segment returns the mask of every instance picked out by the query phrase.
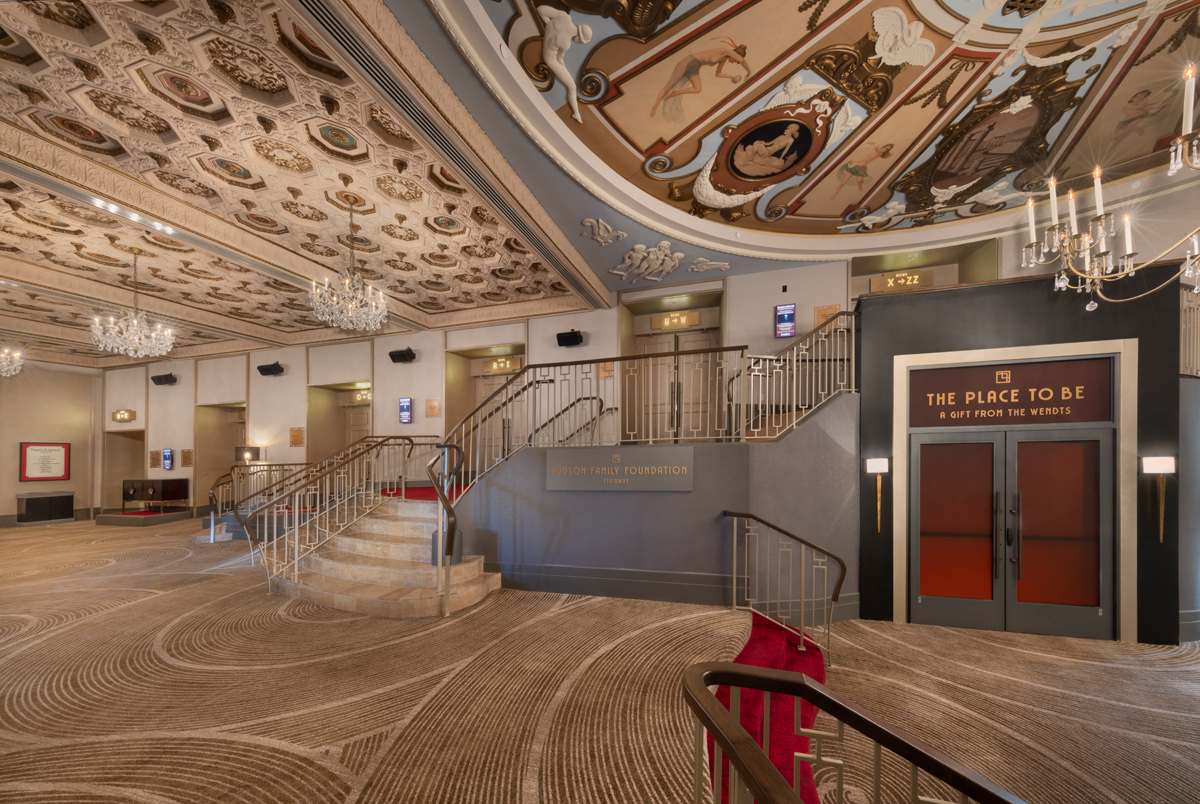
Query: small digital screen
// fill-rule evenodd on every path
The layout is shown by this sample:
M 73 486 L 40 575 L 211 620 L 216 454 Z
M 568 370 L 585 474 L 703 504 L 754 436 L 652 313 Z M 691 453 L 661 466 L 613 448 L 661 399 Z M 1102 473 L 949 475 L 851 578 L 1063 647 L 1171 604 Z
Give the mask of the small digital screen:
M 793 302 L 792 304 L 777 305 L 775 309 L 775 338 L 782 338 L 794 337 L 796 334 L 796 322 L 795 318 L 796 306 Z
M 170 448 L 163 448 L 162 467 L 165 470 L 169 470 L 173 469 L 173 450 Z
M 399 422 L 402 424 L 408 424 L 412 423 L 412 398 L 399 398 Z

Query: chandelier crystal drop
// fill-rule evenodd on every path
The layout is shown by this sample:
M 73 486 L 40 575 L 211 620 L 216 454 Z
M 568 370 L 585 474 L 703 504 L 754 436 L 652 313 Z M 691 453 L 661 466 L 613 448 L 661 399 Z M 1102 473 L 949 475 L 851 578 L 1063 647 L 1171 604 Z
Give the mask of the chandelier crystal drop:
M 160 357 L 167 354 L 173 347 L 175 336 L 172 330 L 157 323 L 152 326 L 144 314 L 138 310 L 138 255 L 135 253 L 133 266 L 134 302 L 132 311 L 126 311 L 122 317 L 111 316 L 105 321 L 98 316 L 94 318 L 91 329 L 94 344 L 97 348 L 137 358 L 148 357 Z
M 23 367 L 24 361 L 20 352 L 13 352 L 8 348 L 4 348 L 0 355 L 0 377 L 10 377 L 19 373 Z
M 387 314 L 387 305 L 382 292 L 369 285 L 355 267 L 353 249 L 351 245 L 346 276 L 338 277 L 331 286 L 328 276 L 322 286 L 313 281 L 310 292 L 310 305 L 316 317 L 331 326 L 347 330 L 379 330 Z M 356 235 L 353 222 L 353 201 L 350 206 L 350 225 L 347 243 L 353 244 Z

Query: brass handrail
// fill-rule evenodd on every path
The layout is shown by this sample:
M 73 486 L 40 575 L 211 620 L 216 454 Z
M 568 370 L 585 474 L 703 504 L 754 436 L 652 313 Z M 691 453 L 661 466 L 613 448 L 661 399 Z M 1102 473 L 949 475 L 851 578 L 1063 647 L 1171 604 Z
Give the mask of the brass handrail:
M 443 460 L 443 454 L 439 452 L 435 454 L 427 464 L 426 471 L 441 505 L 446 513 L 446 541 L 443 552 L 447 556 L 452 556 L 456 531 L 456 517 L 452 503 L 446 496 L 440 480 L 441 475 L 434 468 L 438 461 Z M 456 461 L 454 467 L 444 477 L 451 479 L 456 475 L 464 460 L 463 450 L 456 444 L 442 443 L 435 446 L 438 450 L 452 449 L 456 454 Z
M 599 401 L 599 409 L 589 422 L 593 421 L 601 415 L 605 409 L 605 404 L 603 399 L 598 396 L 587 396 L 577 398 L 560 410 L 544 423 L 533 430 L 526 439 L 526 444 L 531 444 L 535 435 L 540 432 L 577 405 L 582 402 L 591 401 Z
M 446 441 L 459 428 L 519 378 L 523 375 L 538 370 L 560 368 L 597 363 L 612 363 L 651 358 L 665 358 L 733 351 L 744 351 L 749 347 L 743 345 L 739 346 L 719 347 L 671 352 L 649 355 L 629 355 L 605 358 L 601 360 L 582 360 L 553 363 L 529 364 L 524 367 L 457 423 L 447 432 Z
M 232 489 L 233 484 L 232 471 L 224 474 L 217 478 L 211 486 L 208 495 L 210 504 L 215 510 L 218 506 L 216 499 L 216 492 L 219 486 L 228 484 Z
M 731 663 L 709 662 L 690 666 L 684 671 L 683 686 L 684 699 L 704 728 L 738 772 L 755 799 L 762 804 L 798 804 L 801 800 L 751 735 L 743 728 L 737 716 L 717 700 L 710 687 L 725 686 L 750 689 L 800 698 L 927 773 L 981 804 L 1028 804 L 1021 799 L 933 747 L 859 707 L 803 674 Z
M 723 513 L 725 517 L 750 519 L 776 531 L 781 534 L 817 552 L 823 553 L 831 558 L 839 565 L 840 571 L 830 598 L 833 602 L 837 602 L 840 594 L 840 590 L 847 572 L 846 562 L 835 554 L 828 551 L 827 549 L 814 544 L 783 529 L 778 526 L 752 514 L 725 510 Z
M 312 465 L 311 470 L 302 470 L 289 477 L 295 477 L 306 472 L 315 471 L 317 467 L 336 459 L 338 461 L 322 471 L 306 475 L 302 482 L 293 485 L 307 485 L 330 475 L 357 459 L 390 443 L 406 442 L 410 444 L 409 456 L 411 453 L 411 447 L 414 443 L 413 438 L 408 436 L 368 436 L 353 443 L 345 449 L 320 463 Z M 257 507 L 243 520 L 239 514 L 240 504 L 235 507 L 233 513 L 246 532 L 249 539 L 255 543 L 257 536 L 249 523 L 261 512 L 269 509 L 287 498 L 295 490 L 289 489 Z M 267 487 L 272 489 L 289 478 Z M 261 496 L 266 490 L 250 496 Z M 364 445 L 368 440 L 374 443 Z
M 604 408 L 598 412 L 594 417 L 558 442 L 561 443 L 567 443 L 577 435 L 597 421 L 606 414 L 617 413 L 619 409 L 616 405 L 612 407 Z
M 489 412 L 460 437 L 464 438 L 474 432 L 493 416 L 502 411 L 506 403 L 502 403 Z M 534 386 L 553 383 L 554 380 L 540 379 L 528 382 L 509 397 L 507 401 L 513 400 Z M 474 412 L 479 410 L 511 383 L 511 379 L 492 394 L 478 407 L 451 430 L 451 432 L 466 421 Z

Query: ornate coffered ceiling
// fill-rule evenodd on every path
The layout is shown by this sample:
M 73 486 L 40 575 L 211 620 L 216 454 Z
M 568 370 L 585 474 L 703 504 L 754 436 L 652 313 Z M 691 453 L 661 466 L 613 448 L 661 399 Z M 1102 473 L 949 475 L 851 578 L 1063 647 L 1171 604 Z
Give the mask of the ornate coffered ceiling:
M 833 257 L 907 248 L 897 236 L 918 228 L 922 242 L 952 242 L 994 235 L 1010 228 L 1029 197 L 1044 203 L 1050 174 L 1065 188 L 1090 192 L 1092 168 L 1099 163 L 1112 181 L 1165 165 L 1170 140 L 1180 132 L 1184 64 L 1200 60 L 1200 4 L 1193 0 L 1030 0 L 681 0 L 430 0 L 441 23 L 492 91 L 551 158 L 615 210 L 608 222 L 623 229 L 633 220 L 683 243 L 750 257 Z
M 178 355 L 212 353 L 269 344 L 309 343 L 354 336 L 322 325 L 307 306 L 308 286 L 354 267 L 386 293 L 392 317 L 387 330 L 478 324 L 607 304 L 599 282 L 535 203 L 507 205 L 505 214 L 462 177 L 419 129 L 314 27 L 286 5 L 234 0 L 136 0 L 129 2 L 28 2 L 0 4 L 0 248 L 0 338 L 39 342 L 47 354 L 58 347 L 74 361 L 87 357 L 86 323 L 96 314 L 131 303 L 133 255 L 138 255 L 142 306 L 179 330 Z M 96 366 L 122 361 L 92 351 Z M 524 232 L 548 233 L 531 244 Z M 45 328 L 63 328 L 61 341 Z

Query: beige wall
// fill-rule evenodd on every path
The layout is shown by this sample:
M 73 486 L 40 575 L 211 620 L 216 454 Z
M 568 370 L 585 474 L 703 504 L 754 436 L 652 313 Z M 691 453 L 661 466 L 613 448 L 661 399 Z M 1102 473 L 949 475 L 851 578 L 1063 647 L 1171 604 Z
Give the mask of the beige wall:
M 339 391 L 310 386 L 307 390 L 307 462 L 320 461 L 340 450 L 346 445 L 346 418 L 344 414 L 345 409 L 340 406 Z
M 500 325 L 453 331 L 446 333 L 446 351 L 459 351 L 484 346 L 491 346 L 526 342 L 526 324 L 522 323 Z
M 247 439 L 250 445 L 266 448 L 265 460 L 275 463 L 306 462 L 306 447 L 289 447 L 289 429 L 293 427 L 306 427 L 307 411 L 307 380 L 306 349 L 302 347 L 252 352 L 248 394 Z M 277 376 L 262 376 L 256 369 L 257 365 L 270 364 L 277 361 L 284 367 L 284 374 Z
M 103 415 L 105 431 L 144 430 L 147 413 L 147 384 L 149 383 L 146 365 L 107 371 L 104 376 L 105 405 Z M 114 410 L 128 409 L 136 411 L 136 420 L 129 422 L 113 422 L 111 414 Z
M 620 355 L 620 306 L 615 306 L 611 309 L 529 320 L 525 364 L 552 363 L 613 357 Z M 556 335 L 572 329 L 579 330 L 583 335 L 583 343 L 573 347 L 558 347 Z
M 373 345 L 368 341 L 317 347 L 313 347 L 308 350 L 308 385 L 326 385 L 370 380 L 372 371 L 371 349 Z
M 243 445 L 245 425 L 236 423 L 239 413 L 244 415 L 244 410 L 209 406 L 196 406 L 195 411 L 196 463 L 195 472 L 194 505 L 208 505 L 208 492 L 217 478 L 229 471 L 234 462 L 235 448 Z
M 774 307 L 779 304 L 796 303 L 797 334 L 802 335 L 813 328 L 813 312 L 815 307 L 839 304 L 844 311 L 848 308 L 847 290 L 848 264 L 841 262 L 828 264 L 799 266 L 775 271 L 726 277 L 725 308 L 723 339 L 726 346 L 748 345 L 750 354 L 772 354 L 786 341 L 774 339 Z M 781 290 L 786 284 L 787 292 Z
M 161 468 L 148 468 L 146 476 L 150 478 L 185 478 L 189 480 L 189 492 L 194 500 L 199 498 L 194 480 L 194 468 L 181 467 L 180 450 L 194 448 L 195 426 L 194 422 L 196 387 L 196 369 L 194 360 L 175 360 L 151 364 L 147 368 L 150 377 L 170 373 L 176 377 L 176 385 L 160 386 L 151 383 L 147 386 L 146 449 L 151 452 L 168 448 L 173 449 L 174 467 L 171 471 Z
M 105 510 L 120 510 L 122 503 L 122 482 L 127 479 L 139 479 L 145 477 L 147 469 L 145 439 L 144 431 L 113 431 L 104 433 L 103 447 L 101 507 Z M 135 509 L 141 504 L 134 504 Z
M 214 404 L 245 403 L 247 399 L 247 380 L 248 358 L 245 354 L 239 356 L 201 360 L 197 361 L 197 384 L 196 403 L 205 405 Z
M 0 516 L 15 516 L 17 510 L 16 493 L 73 491 L 75 509 L 85 509 L 93 506 L 94 472 L 94 433 L 96 426 L 95 388 L 102 381 L 98 373 L 61 372 L 28 363 L 17 376 L 0 379 Z M 70 443 L 70 480 L 19 482 L 20 443 L 24 442 Z
M 448 423 L 445 395 L 446 360 L 444 355 L 445 333 L 438 331 L 381 337 L 375 343 L 372 394 L 375 435 L 443 435 Z M 413 401 L 413 424 L 399 425 L 398 400 L 402 397 L 410 397 Z M 388 356 L 389 352 L 411 346 L 416 356 L 414 361 L 407 363 L 393 363 Z M 442 400 L 442 416 L 430 419 L 425 418 L 425 402 L 430 399 Z

